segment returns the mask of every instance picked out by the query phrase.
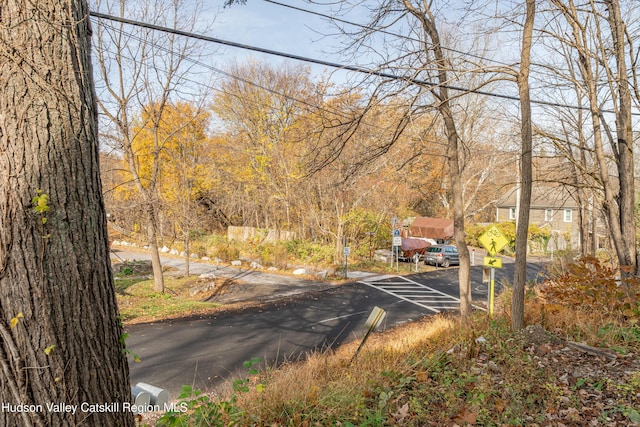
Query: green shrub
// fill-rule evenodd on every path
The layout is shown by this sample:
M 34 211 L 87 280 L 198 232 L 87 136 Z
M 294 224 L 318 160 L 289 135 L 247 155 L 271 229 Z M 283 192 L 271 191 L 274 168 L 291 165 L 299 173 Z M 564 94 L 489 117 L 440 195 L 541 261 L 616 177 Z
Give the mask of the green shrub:
M 260 258 L 262 263 L 265 265 L 271 265 L 281 269 L 286 268 L 288 264 L 289 252 L 286 243 L 282 242 L 271 242 L 261 244 L 256 248 L 257 254 Z
M 286 243 L 286 247 L 289 254 L 303 262 L 310 263 L 314 265 L 328 265 L 333 262 L 334 248 L 332 245 L 323 245 L 316 243 L 299 240 L 292 240 Z
M 168 411 L 159 418 L 156 425 L 160 427 L 176 427 L 225 426 L 242 425 L 245 413 L 237 404 L 237 396 L 241 393 L 246 393 L 250 391 L 251 381 L 247 378 L 238 378 L 233 383 L 233 392 L 227 400 L 212 398 L 189 386 L 184 385 L 174 410 Z M 263 359 L 253 358 L 243 363 L 244 367 L 248 369 L 248 374 L 256 376 L 259 372 L 256 367 Z M 254 388 L 261 393 L 265 387 L 264 383 L 259 383 Z
M 487 228 L 486 226 L 477 224 L 470 224 L 465 227 L 465 238 L 466 244 L 475 247 L 480 247 L 481 245 L 477 239 L 484 233 Z

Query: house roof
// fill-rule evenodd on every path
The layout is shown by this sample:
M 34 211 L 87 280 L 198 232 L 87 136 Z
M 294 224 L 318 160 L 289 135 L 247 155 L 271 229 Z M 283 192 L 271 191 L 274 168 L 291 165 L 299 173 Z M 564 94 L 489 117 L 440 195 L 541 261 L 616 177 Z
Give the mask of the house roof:
M 532 188 L 531 209 L 560 208 L 577 208 L 577 204 L 573 196 L 566 187 L 560 186 L 534 186 Z M 496 205 L 500 208 L 504 208 L 515 207 L 517 194 L 515 187 L 506 192 Z
M 417 217 L 409 227 L 410 236 L 437 239 L 451 239 L 454 234 L 454 229 L 453 220 L 444 218 Z

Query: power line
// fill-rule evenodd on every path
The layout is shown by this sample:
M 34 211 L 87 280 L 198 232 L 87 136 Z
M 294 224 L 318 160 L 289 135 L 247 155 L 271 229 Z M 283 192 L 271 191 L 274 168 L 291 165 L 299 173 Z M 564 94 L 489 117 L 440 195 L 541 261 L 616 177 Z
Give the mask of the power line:
M 213 37 L 170 28 L 138 21 L 95 12 L 90 12 L 91 15 L 95 17 L 141 27 L 197 39 L 205 41 L 242 49 L 286 58 L 325 66 L 341 70 L 351 71 L 364 74 L 395 80 L 404 81 L 422 86 L 431 87 L 441 87 L 460 92 L 468 92 L 515 101 L 519 100 L 518 96 L 504 95 L 478 90 L 470 89 L 448 85 L 440 85 L 437 83 L 410 77 L 400 76 L 390 73 L 380 71 L 370 70 L 357 66 L 332 62 L 273 50 L 239 43 Z
M 293 97 L 249 80 L 196 60 L 181 54 L 177 54 L 183 59 L 201 67 L 235 80 L 239 81 L 247 85 L 252 86 L 272 94 L 306 106 L 316 110 L 342 117 L 346 119 L 352 119 L 341 111 L 337 110 L 330 110 L 323 106 L 317 105 L 310 102 Z M 125 32 L 111 25 L 108 27 L 115 31 L 121 31 L 129 37 L 140 42 L 144 41 L 141 37 L 131 33 Z M 208 89 L 228 95 L 233 96 L 237 95 L 216 87 L 205 85 Z M 153 43 L 149 43 L 153 47 L 168 53 L 173 53 L 169 48 Z M 257 105 L 268 106 L 266 103 L 258 103 L 254 100 L 249 100 Z M 197 84 L 202 84 L 201 82 L 189 79 L 184 80 Z M 126 59 L 136 62 L 136 58 L 126 57 Z
M 347 25 L 358 27 L 370 31 L 393 36 L 415 42 L 428 44 L 432 46 L 434 44 L 414 38 L 395 33 L 382 29 L 376 28 L 335 17 L 318 12 L 287 4 L 278 2 L 273 0 L 262 0 L 271 4 L 314 15 L 333 21 L 343 23 Z M 514 65 L 477 55 L 469 52 L 465 52 L 451 48 L 440 46 L 443 50 L 497 64 L 503 66 L 510 67 Z
M 519 102 L 519 96 L 494 93 L 477 89 L 471 89 L 449 85 L 441 85 L 437 83 L 405 76 L 400 76 L 390 73 L 366 69 L 361 67 L 301 56 L 235 42 L 195 33 L 129 19 L 114 16 L 97 12 L 90 12 L 91 16 L 154 30 L 187 37 L 237 48 L 286 58 L 325 66 L 341 70 L 351 71 L 368 75 L 385 78 L 392 80 L 403 81 L 420 86 L 433 88 L 440 87 L 459 92 L 470 93 Z M 589 107 L 565 104 L 556 102 L 537 100 L 531 100 L 531 104 L 553 107 L 583 110 L 589 110 Z M 600 110 L 601 113 L 616 113 L 611 110 Z M 635 116 L 640 116 L 640 113 L 631 113 Z

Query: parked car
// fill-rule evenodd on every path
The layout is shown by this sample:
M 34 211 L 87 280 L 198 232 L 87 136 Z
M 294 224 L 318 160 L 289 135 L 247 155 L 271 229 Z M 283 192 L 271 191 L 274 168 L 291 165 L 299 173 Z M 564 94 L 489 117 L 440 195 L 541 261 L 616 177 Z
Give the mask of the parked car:
M 424 258 L 426 265 L 433 265 L 437 266 L 448 267 L 451 265 L 459 265 L 459 256 L 457 247 L 450 245 L 435 245 L 427 248 Z

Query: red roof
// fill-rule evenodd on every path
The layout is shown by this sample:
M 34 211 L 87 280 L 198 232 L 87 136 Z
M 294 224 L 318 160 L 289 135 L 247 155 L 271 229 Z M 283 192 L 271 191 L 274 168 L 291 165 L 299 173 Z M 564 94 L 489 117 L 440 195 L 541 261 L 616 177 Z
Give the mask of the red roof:
M 409 227 L 410 236 L 417 237 L 448 240 L 454 237 L 454 225 L 453 220 L 444 218 L 417 217 Z

